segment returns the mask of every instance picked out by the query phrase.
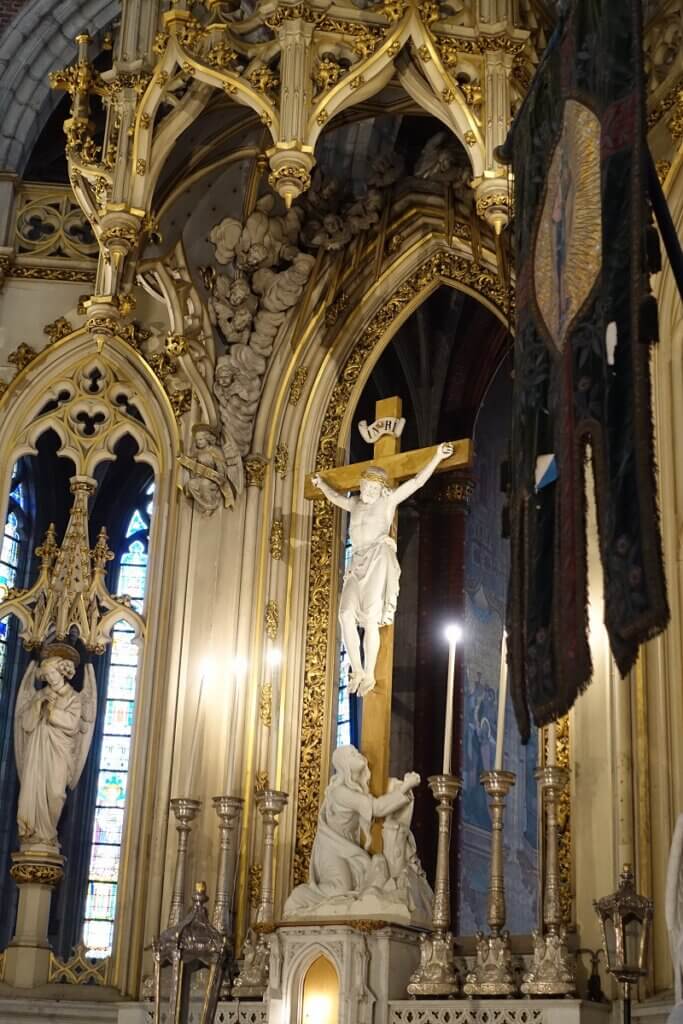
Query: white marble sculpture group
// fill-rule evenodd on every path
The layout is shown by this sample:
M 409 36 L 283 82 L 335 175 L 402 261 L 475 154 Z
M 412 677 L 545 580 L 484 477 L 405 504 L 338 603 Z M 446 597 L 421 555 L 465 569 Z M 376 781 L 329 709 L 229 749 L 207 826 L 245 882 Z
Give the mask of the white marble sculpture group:
M 333 504 L 349 512 L 349 531 L 352 548 L 352 557 L 343 584 L 339 613 L 343 641 L 351 664 L 350 692 L 364 696 L 375 688 L 375 671 L 380 644 L 380 627 L 393 623 L 398 598 L 400 573 L 395 541 L 390 532 L 398 505 L 427 483 L 439 464 L 454 453 L 451 443 L 442 443 L 422 470 L 393 489 L 389 486 L 386 472 L 378 467 L 371 467 L 363 473 L 360 482 L 360 496 L 343 495 L 327 484 L 321 475 L 315 475 L 311 480 Z M 364 629 L 364 660 L 361 656 L 359 627 Z
M 77 651 L 67 643 L 54 643 L 45 647 L 39 664 L 31 662 L 24 676 L 17 696 L 14 733 L 15 753 L 20 785 L 17 819 L 22 848 L 35 845 L 49 846 L 58 849 L 57 828 L 66 798 L 67 789 L 74 789 L 79 781 L 90 748 L 96 717 L 97 697 L 94 673 L 91 665 L 85 665 L 83 690 L 78 693 L 71 684 L 80 660 Z
M 285 918 L 372 917 L 408 923 L 430 924 L 433 894 L 420 863 L 410 827 L 414 803 L 413 790 L 420 782 L 420 776 L 412 771 L 401 780 L 391 778 L 387 794 L 374 798 L 369 791 L 370 774 L 366 758 L 353 746 L 336 748 L 332 758 L 334 773 L 326 791 L 320 811 L 309 871 L 309 882 L 295 888 L 285 905 Z M 372 821 L 383 817 L 383 854 L 370 854 Z

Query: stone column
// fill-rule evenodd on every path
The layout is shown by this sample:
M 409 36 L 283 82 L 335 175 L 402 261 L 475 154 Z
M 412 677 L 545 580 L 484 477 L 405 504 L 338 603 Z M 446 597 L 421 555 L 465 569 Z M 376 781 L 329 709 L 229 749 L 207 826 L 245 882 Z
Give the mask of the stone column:
M 17 988 L 34 988 L 47 983 L 51 951 L 48 941 L 48 927 L 52 890 L 63 878 L 64 859 L 55 848 L 47 845 L 35 845 L 12 855 L 13 865 L 10 872 L 19 889 L 19 897 L 15 935 L 5 953 L 4 982 Z

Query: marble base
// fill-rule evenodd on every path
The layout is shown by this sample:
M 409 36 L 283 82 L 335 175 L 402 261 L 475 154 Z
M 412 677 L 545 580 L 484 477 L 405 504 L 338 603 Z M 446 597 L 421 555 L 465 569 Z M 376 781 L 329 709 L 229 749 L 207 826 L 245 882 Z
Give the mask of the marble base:
M 392 1001 L 389 1006 L 388 1024 L 439 1024 L 529 1024 L 611 1024 L 611 1004 L 598 1004 L 572 999 L 488 999 L 416 1000 Z
M 675 1006 L 672 998 L 664 999 L 660 997 L 654 997 L 646 1001 L 632 1004 L 632 1021 L 644 1024 L 683 1024 L 683 1002 Z M 621 1009 L 621 1003 L 619 1003 L 619 1009 Z
M 151 1003 L 132 1003 L 64 1000 L 16 999 L 3 998 L 0 994 L 0 1024 L 153 1024 L 153 1008 Z M 268 1024 L 268 1008 L 262 1004 L 241 1004 L 234 1002 L 221 1002 L 218 1006 L 214 1024 Z M 202 1002 L 192 1000 L 190 1007 L 189 1024 L 197 1024 L 201 1016 Z M 166 1024 L 166 1014 L 162 1013 L 162 1024 Z
M 32 996 L 20 999 L 6 998 L 0 994 L 0 1024 L 137 1024 L 136 1020 L 120 1022 L 119 1013 L 120 1004 L 116 1002 L 106 1003 L 94 1001 L 74 1000 L 38 999 Z M 70 996 L 68 988 L 64 986 L 67 990 L 64 994 Z
M 268 995 L 270 1013 L 267 1024 L 290 1024 L 301 1019 L 301 1004 L 303 982 L 306 972 L 315 959 L 323 955 L 333 964 L 340 980 L 339 1018 L 337 1024 L 389 1024 L 389 1003 L 404 995 L 410 977 L 418 965 L 420 929 L 363 920 L 343 922 L 331 921 L 323 926 L 316 922 L 308 924 L 288 923 L 278 926 L 271 942 L 270 985 Z

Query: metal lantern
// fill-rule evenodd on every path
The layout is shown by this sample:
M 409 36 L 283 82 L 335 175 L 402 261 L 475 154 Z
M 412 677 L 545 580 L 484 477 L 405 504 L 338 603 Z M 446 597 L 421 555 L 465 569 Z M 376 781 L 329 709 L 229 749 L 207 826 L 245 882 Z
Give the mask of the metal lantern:
M 608 970 L 624 987 L 624 1023 L 629 1024 L 631 1017 L 631 997 L 630 986 L 647 973 L 646 963 L 648 939 L 653 913 L 653 901 L 636 893 L 631 865 L 626 864 L 621 872 L 618 891 L 593 903 L 600 920 Z
M 162 1014 L 161 972 L 166 965 L 171 967 L 172 975 L 167 1017 L 169 1024 L 188 1024 L 190 1017 L 190 996 L 191 974 L 204 968 L 208 968 L 208 979 L 199 1024 L 212 1024 L 215 1017 L 222 979 L 229 962 L 230 946 L 228 935 L 213 927 L 208 920 L 206 886 L 204 882 L 196 882 L 192 903 L 192 908 L 180 922 L 164 931 L 153 944 L 155 967 L 155 1024 L 161 1024 Z

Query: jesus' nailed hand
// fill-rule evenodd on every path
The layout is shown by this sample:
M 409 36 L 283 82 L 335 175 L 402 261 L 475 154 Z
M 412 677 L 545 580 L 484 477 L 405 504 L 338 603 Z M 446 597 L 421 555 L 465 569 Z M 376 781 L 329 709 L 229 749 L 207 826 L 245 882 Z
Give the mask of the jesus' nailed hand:
M 364 696 L 375 688 L 375 670 L 380 643 L 379 627 L 393 623 L 399 590 L 400 568 L 391 529 L 397 506 L 418 490 L 430 479 L 440 462 L 453 456 L 453 444 L 443 443 L 438 446 L 433 456 L 416 475 L 392 490 L 385 469 L 371 465 L 361 476 L 359 496 L 343 494 L 330 487 L 320 475 L 312 476 L 312 482 L 333 504 L 349 513 L 349 532 L 352 549 L 352 556 L 343 584 L 339 614 L 343 642 L 351 664 L 350 692 Z M 361 656 L 359 627 L 364 630 L 364 660 Z

